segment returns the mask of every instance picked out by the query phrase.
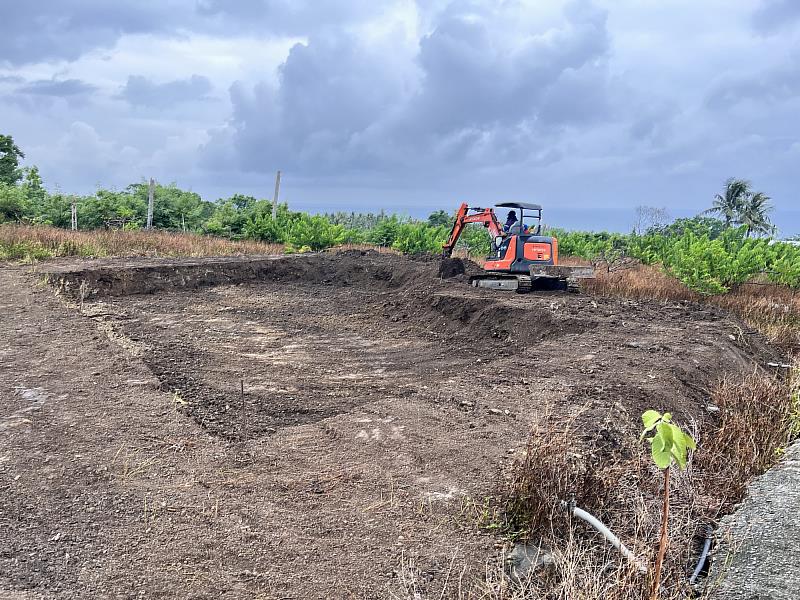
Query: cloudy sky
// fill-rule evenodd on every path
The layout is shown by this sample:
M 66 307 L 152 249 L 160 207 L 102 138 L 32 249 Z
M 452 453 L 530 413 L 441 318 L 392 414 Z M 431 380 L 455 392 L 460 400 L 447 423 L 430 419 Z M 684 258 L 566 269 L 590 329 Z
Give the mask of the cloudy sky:
M 543 202 L 550 223 L 575 227 L 630 229 L 635 205 L 666 206 L 673 216 L 691 215 L 707 207 L 728 176 L 745 177 L 774 199 L 774 219 L 784 234 L 800 234 L 798 179 L 800 163 L 800 2 L 791 0 L 56 0 L 30 0 L 5 11 L 0 26 L 0 133 L 12 134 L 50 186 L 87 194 L 99 186 L 120 187 L 149 176 L 195 190 L 209 200 L 239 192 L 271 198 L 275 169 L 283 170 L 282 196 L 295 208 L 313 211 L 385 209 L 419 216 L 466 201 L 480 206 L 514 199 Z

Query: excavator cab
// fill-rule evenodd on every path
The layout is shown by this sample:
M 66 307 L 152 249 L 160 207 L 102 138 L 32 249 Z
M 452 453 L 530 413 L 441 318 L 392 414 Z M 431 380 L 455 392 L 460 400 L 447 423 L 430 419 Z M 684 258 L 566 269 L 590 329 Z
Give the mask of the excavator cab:
M 495 205 L 500 208 L 510 208 L 515 214 L 519 210 L 519 219 L 508 229 L 504 228 L 504 232 L 510 234 L 539 235 L 541 231 L 542 209 L 541 205 L 526 203 L 516 203 L 509 202 Z
M 556 265 L 558 258 L 558 246 L 555 238 L 541 235 L 542 206 L 536 204 L 517 202 L 498 203 L 497 208 L 508 208 L 516 211 L 519 219 L 506 231 L 501 235 L 494 238 L 492 255 L 488 257 L 484 268 L 487 270 L 511 273 L 529 274 L 531 265 Z

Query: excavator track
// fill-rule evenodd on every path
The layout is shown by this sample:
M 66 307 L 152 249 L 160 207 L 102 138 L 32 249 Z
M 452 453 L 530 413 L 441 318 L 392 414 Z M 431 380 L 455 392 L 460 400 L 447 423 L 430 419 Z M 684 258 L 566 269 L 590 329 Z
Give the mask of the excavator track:
M 494 274 L 490 273 L 485 275 L 473 276 L 470 281 L 472 286 L 505 291 L 515 291 L 518 293 L 530 292 L 533 288 L 533 282 L 532 277 L 527 275 L 505 274 Z
M 572 293 L 580 292 L 579 280 L 575 278 L 544 276 L 536 277 L 518 274 L 487 273 L 486 275 L 473 276 L 470 280 L 472 286 L 504 291 L 514 291 L 518 293 L 524 293 L 532 291 L 566 291 Z

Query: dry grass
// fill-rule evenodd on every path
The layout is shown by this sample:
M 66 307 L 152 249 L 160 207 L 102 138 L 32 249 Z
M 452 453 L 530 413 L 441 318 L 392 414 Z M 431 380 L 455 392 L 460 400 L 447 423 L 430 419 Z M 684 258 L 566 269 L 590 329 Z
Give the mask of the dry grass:
M 519 532 L 552 549 L 556 560 L 553 573 L 548 577 L 529 582 L 525 590 L 493 597 L 499 598 L 550 599 L 606 598 L 616 600 L 640 600 L 648 597 L 650 579 L 640 573 L 589 526 L 568 516 L 558 501 L 574 499 L 576 505 L 600 518 L 644 564 L 652 564 L 658 544 L 661 503 L 661 477 L 649 459 L 632 426 L 625 431 L 621 423 L 615 436 L 621 443 L 613 453 L 598 450 L 597 440 L 588 439 L 581 431 L 578 418 L 567 426 L 556 429 L 546 422 L 541 422 L 532 429 L 525 454 L 508 474 L 505 485 L 505 507 Z M 697 528 L 690 472 L 675 472 L 671 491 L 670 544 L 665 562 L 662 598 L 682 598 L 686 591 L 685 574 Z
M 439 580 L 430 581 L 413 560 L 402 557 L 388 590 L 388 597 L 394 600 L 581 600 L 634 600 L 642 597 L 637 594 L 631 595 L 630 590 L 642 584 L 642 576 L 621 561 L 615 550 L 602 547 L 596 540 L 588 539 L 577 523 L 561 546 L 552 550 L 553 561 L 545 584 L 539 575 L 526 577 L 519 581 L 513 581 L 508 577 L 504 554 L 487 560 L 482 576 L 477 577 L 461 559 L 451 560 L 446 574 Z M 676 596 L 664 595 L 662 600 L 677 600 Z
M 586 291 L 593 294 L 603 296 L 623 297 L 640 300 L 651 299 L 669 301 L 700 301 L 702 297 L 688 288 L 675 278 L 668 275 L 655 267 L 644 265 L 636 265 L 630 268 L 609 272 L 600 265 L 596 267 L 595 278 L 584 282 Z
M 383 254 L 402 255 L 400 251 L 388 246 L 379 246 L 367 244 L 344 244 L 327 250 L 332 252 L 349 251 L 374 251 Z
M 749 326 L 760 331 L 774 344 L 790 352 L 800 351 L 800 292 L 783 286 L 768 284 L 746 284 L 727 294 L 710 298 L 708 302 L 724 309 L 738 316 Z
M 580 425 L 580 413 L 565 426 L 546 416 L 532 429 L 525 455 L 517 461 L 505 478 L 504 495 L 508 521 L 521 533 L 553 549 L 557 563 L 550 577 L 536 579 L 523 590 L 511 589 L 482 597 L 502 599 L 562 599 L 603 598 L 635 600 L 648 598 L 649 581 L 641 576 L 587 526 L 569 519 L 557 500 L 574 498 L 577 505 L 601 518 L 645 564 L 652 565 L 658 542 L 662 479 L 638 437 L 638 428 L 631 422 L 617 417 L 615 437 L 620 443 L 612 448 L 600 448 L 597 439 L 587 438 Z M 774 465 L 789 442 L 800 433 L 800 362 L 796 362 L 788 377 L 757 372 L 738 380 L 721 380 L 713 391 L 711 400 L 720 410 L 703 417 L 703 422 L 686 424 L 699 443 L 686 471 L 673 470 L 671 486 L 670 540 L 664 567 L 662 598 L 688 598 L 687 572 L 696 556 L 696 544 L 704 529 L 743 498 L 748 482 Z
M 249 241 L 232 241 L 211 236 L 153 231 L 126 231 L 114 230 L 70 231 L 52 227 L 5 224 L 0 226 L 0 259 L 17 259 L 29 262 L 54 257 L 78 256 L 83 257 L 193 257 L 256 254 L 275 254 L 284 252 L 283 245 Z
M 712 514 L 728 512 L 744 495 L 747 485 L 753 478 L 769 469 L 780 457 L 783 450 L 798 433 L 799 404 L 797 368 L 787 379 L 756 372 L 739 379 L 726 378 L 717 385 L 712 394 L 711 401 L 720 410 L 709 417 L 708 432 L 703 438 L 694 457 L 694 463 L 701 473 L 699 490 L 703 495 L 703 502 Z
M 726 294 L 706 297 L 692 291 L 675 278 L 671 277 L 656 267 L 638 264 L 626 269 L 610 272 L 598 267 L 595 279 L 586 281 L 583 285 L 587 292 L 596 295 L 646 300 L 702 302 L 722 308 L 742 319 L 748 326 L 761 332 L 774 344 L 788 352 L 800 351 L 800 292 L 780 285 L 753 283 L 744 284 Z

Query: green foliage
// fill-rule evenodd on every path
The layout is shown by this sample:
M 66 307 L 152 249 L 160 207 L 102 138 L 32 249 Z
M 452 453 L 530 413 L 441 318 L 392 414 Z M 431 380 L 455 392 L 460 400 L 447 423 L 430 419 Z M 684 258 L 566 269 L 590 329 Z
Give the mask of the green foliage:
M 19 187 L 4 182 L 0 182 L 0 222 L 11 221 L 20 221 L 25 217 L 29 209 L 27 199 L 23 190 Z
M 210 217 L 203 225 L 204 232 L 210 234 L 220 236 L 225 236 L 234 239 L 240 238 L 248 221 L 248 216 L 246 212 L 238 209 L 233 199 L 230 200 L 221 200 L 216 204 Z M 254 235 L 252 239 L 260 239 Z
M 464 228 L 459 241 L 459 245 L 463 244 L 471 255 L 482 257 L 488 256 L 491 251 L 491 237 L 486 227 L 479 224 L 469 224 Z
M 783 284 L 795 288 L 800 288 L 800 248 L 786 244 L 777 243 L 770 249 L 774 254 L 768 274 L 769 280 L 775 283 Z
M 681 470 L 686 467 L 688 450 L 697 448 L 694 439 L 689 435 L 683 432 L 681 428 L 672 422 L 672 417 L 670 413 L 662 414 L 654 410 L 647 410 L 642 416 L 644 429 L 641 435 L 642 440 L 649 433 L 654 432 L 654 436 L 647 438 L 650 443 L 652 459 L 659 469 L 666 469 L 675 461 Z
M 549 229 L 544 234 L 556 237 L 558 241 L 560 255 L 580 257 L 589 260 L 606 255 L 618 250 L 627 250 L 631 239 L 638 236 L 604 232 L 569 232 L 559 229 Z
M 435 253 L 440 252 L 449 232 L 448 228 L 442 226 L 434 227 L 422 222 L 415 223 L 404 223 L 398 226 L 397 232 L 392 247 L 405 254 Z
M 21 260 L 29 263 L 55 256 L 51 251 L 35 241 L 28 241 L 16 243 L 8 243 L 0 240 L 0 260 Z
M 16 185 L 23 175 L 19 167 L 19 160 L 25 157 L 24 153 L 15 144 L 11 135 L 0 135 L 0 184 L 11 185 Z
M 642 234 L 623 234 L 603 232 L 571 232 L 555 229 L 545 232 L 558 238 L 560 255 L 607 261 L 626 255 L 647 264 L 657 265 L 692 289 L 703 294 L 720 294 L 757 276 L 776 283 L 800 289 L 800 247 L 750 236 L 754 233 L 763 233 L 772 228 L 765 216 L 770 209 L 766 195 L 752 191 L 748 181 L 728 180 L 724 193 L 717 195 L 712 211 L 722 216 L 722 220 L 702 215 L 651 227 Z M 236 240 L 248 239 L 285 244 L 292 251 L 321 249 L 342 244 L 372 244 L 396 249 L 406 254 L 439 253 L 449 233 L 454 218 L 444 210 L 433 211 L 425 221 L 381 213 L 338 212 L 318 217 L 290 210 L 286 204 L 278 205 L 276 218 L 272 217 L 272 202 L 240 194 L 211 203 L 173 183 L 155 186 L 154 226 L 159 229 L 206 233 Z M 0 222 L 8 221 L 70 227 L 72 200 L 76 202 L 79 229 L 122 227 L 128 231 L 145 227 L 148 201 L 148 184 L 144 181 L 130 185 L 122 191 L 101 189 L 91 195 L 79 197 L 47 192 L 37 167 L 20 169 L 18 160 L 24 156 L 10 136 L 0 136 Z M 472 223 L 465 228 L 457 245 L 476 257 L 489 255 L 492 241 L 485 227 Z
M 721 221 L 699 217 L 694 219 L 681 219 L 666 227 L 649 230 L 645 235 L 627 235 L 607 233 L 566 232 L 552 229 L 549 233 L 558 237 L 560 254 L 580 257 L 590 260 L 622 253 L 646 264 L 656 264 L 693 290 L 706 295 L 720 294 L 761 274 L 773 282 L 800 288 L 800 248 L 789 244 L 771 243 L 767 238 L 749 238 L 746 226 L 731 228 L 720 227 Z
M 399 217 L 394 216 L 379 221 L 369 232 L 367 236 L 367 242 L 380 246 L 393 246 L 398 236 L 401 224 Z
M 254 197 L 246 195 L 238 194 L 234 194 L 229 200 L 237 210 L 241 211 L 246 210 L 250 208 L 255 205 L 258 200 Z
M 108 224 L 122 220 L 137 221 L 142 226 L 146 223 L 147 207 L 147 200 L 138 195 L 127 192 L 122 192 L 107 190 L 98 190 L 95 195 L 82 198 L 78 205 L 78 221 L 81 229 L 105 228 Z
M 376 214 L 372 213 L 365 213 L 345 212 L 341 211 L 336 213 L 324 214 L 325 218 L 329 220 L 332 224 L 343 225 L 346 229 L 366 231 L 374 228 L 387 219 L 397 219 L 396 216 L 388 216 L 382 211 Z
M 770 221 L 768 214 L 773 209 L 769 202 L 770 198 L 762 192 L 756 192 L 752 190 L 752 185 L 749 181 L 733 178 L 729 178 L 725 183 L 725 188 L 722 194 L 715 195 L 712 207 L 704 212 L 718 214 L 723 218 L 725 227 L 737 226 L 741 225 L 745 227 L 746 236 L 749 237 L 751 233 L 762 234 L 768 234 L 774 232 L 774 227 Z
M 243 238 L 275 243 L 282 243 L 286 241 L 286 237 L 285 224 L 278 219 L 273 219 L 270 213 L 264 214 L 256 214 L 247 219 L 242 229 Z
M 342 241 L 343 244 L 366 244 L 368 236 L 368 231 L 361 229 L 355 229 L 351 228 L 349 229 L 345 229 Z
M 43 200 L 33 215 L 32 222 L 37 224 L 50 225 L 62 228 L 70 228 L 71 224 L 71 207 L 72 197 L 66 196 L 58 193 L 56 194 L 46 194 Z
M 156 184 L 154 192 L 155 197 L 153 215 L 153 226 L 160 229 L 188 231 L 198 231 L 205 220 L 210 217 L 213 210 L 213 204 L 203 201 L 199 195 L 190 191 L 181 190 L 174 182 L 166 186 Z M 135 219 L 142 227 L 146 222 L 149 187 L 146 182 L 128 185 L 124 194 L 130 198 L 125 200 L 125 204 L 137 207 Z M 143 206 L 144 211 L 140 216 L 139 212 Z
M 428 225 L 435 227 L 452 227 L 455 217 L 443 210 L 439 210 L 430 214 L 427 221 Z
M 646 231 L 647 236 L 652 234 L 671 237 L 680 237 L 689 232 L 699 236 L 705 235 L 710 239 L 715 239 L 721 236 L 726 228 L 724 221 L 714 218 L 700 215 L 690 218 L 678 218 L 669 224 L 650 228 Z
M 49 258 L 67 256 L 96 257 L 103 256 L 102 252 L 90 244 L 81 244 L 69 241 L 64 241 L 54 245 L 46 245 L 36 240 L 26 240 L 15 242 L 0 240 L 0 260 L 19 260 L 26 263 L 32 263 Z
M 24 169 L 24 179 L 21 188 L 29 204 L 35 206 L 39 206 L 45 203 L 47 194 L 44 188 L 42 179 L 36 166 Z
M 341 225 L 331 224 L 327 219 L 321 216 L 311 216 L 301 213 L 299 217 L 291 220 L 286 230 L 286 242 L 290 250 L 294 249 L 301 251 L 318 251 L 341 244 L 344 238 L 345 228 Z

